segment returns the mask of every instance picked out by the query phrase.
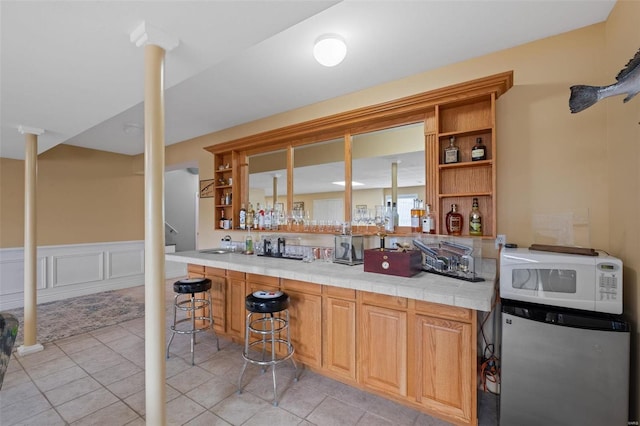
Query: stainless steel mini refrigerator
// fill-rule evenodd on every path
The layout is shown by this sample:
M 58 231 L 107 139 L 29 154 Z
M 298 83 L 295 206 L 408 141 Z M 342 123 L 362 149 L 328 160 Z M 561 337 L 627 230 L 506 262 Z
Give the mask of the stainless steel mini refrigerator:
M 629 389 L 630 337 L 629 325 L 618 316 L 563 309 L 549 306 L 502 300 L 502 333 L 500 419 L 500 426 L 579 425 L 583 426 L 594 425 L 626 426 L 628 421 Z

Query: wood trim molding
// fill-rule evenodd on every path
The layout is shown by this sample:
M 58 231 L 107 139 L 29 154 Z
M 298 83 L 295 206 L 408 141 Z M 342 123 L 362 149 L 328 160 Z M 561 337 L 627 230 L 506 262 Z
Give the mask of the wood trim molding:
M 293 141 L 312 141 L 321 136 L 325 137 L 332 134 L 348 132 L 355 128 L 371 126 L 381 121 L 392 121 L 402 119 L 406 119 L 424 112 L 438 104 L 462 101 L 495 92 L 496 99 L 513 86 L 513 70 L 425 92 L 394 100 L 287 126 L 203 148 L 214 154 L 232 150 L 242 150 L 267 148 L 273 149 L 274 145 L 289 143 Z

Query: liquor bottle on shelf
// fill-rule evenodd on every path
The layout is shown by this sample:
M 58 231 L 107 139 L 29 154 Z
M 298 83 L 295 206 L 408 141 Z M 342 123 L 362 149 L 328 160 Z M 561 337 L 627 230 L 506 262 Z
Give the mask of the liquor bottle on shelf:
M 473 198 L 472 210 L 469 215 L 469 234 L 473 236 L 483 236 L 482 223 L 482 217 L 478 205 L 478 198 Z
M 424 202 L 419 199 L 414 199 L 414 205 L 410 212 L 411 222 L 411 232 L 420 232 L 422 229 L 422 223 L 423 217 L 425 213 L 424 206 Z
M 384 217 L 385 231 L 389 233 L 393 233 L 395 229 L 394 226 L 394 218 L 393 211 L 391 206 L 391 202 L 387 202 L 387 205 L 385 210 Z
M 222 208 L 220 212 L 219 227 L 221 229 L 225 229 L 225 223 L 227 220 L 225 216 L 224 208 L 223 210 Z
M 486 147 L 483 143 L 481 137 L 478 137 L 474 146 L 472 147 L 471 152 L 471 157 L 472 161 L 475 161 L 486 160 Z
M 247 211 L 245 207 L 244 203 L 242 203 L 241 208 L 239 212 L 239 228 L 243 230 L 246 229 L 247 219 Z
M 446 218 L 446 229 L 448 234 L 451 235 L 457 236 L 461 235 L 462 231 L 463 223 L 463 219 L 462 215 L 458 211 L 456 203 L 451 205 L 451 210 L 447 213 Z
M 255 210 L 254 212 L 253 206 L 251 202 L 249 202 L 249 208 L 247 214 L 247 228 L 250 229 L 254 228 Z
M 451 164 L 460 162 L 459 152 L 459 148 L 455 144 L 455 137 L 450 135 L 449 140 L 449 147 L 445 148 L 444 157 L 444 164 Z
M 436 234 L 435 227 L 435 215 L 431 212 L 431 208 L 430 204 L 427 204 L 424 216 L 422 220 L 422 233 L 429 234 Z
M 257 220 L 256 222 L 258 225 L 257 229 L 264 230 L 265 228 L 265 213 L 263 209 L 261 207 L 259 202 L 257 205 Z
M 394 229 L 398 227 L 399 225 L 399 215 L 396 202 L 393 202 L 392 208 L 392 212 L 393 222 Z

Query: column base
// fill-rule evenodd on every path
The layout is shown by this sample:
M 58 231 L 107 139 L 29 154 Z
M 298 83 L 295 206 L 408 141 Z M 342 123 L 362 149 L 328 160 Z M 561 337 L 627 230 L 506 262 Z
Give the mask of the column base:
M 19 356 L 25 356 L 34 353 L 39 352 L 44 350 L 44 348 L 42 344 L 36 343 L 36 344 L 28 346 L 22 345 L 17 348 L 17 352 Z

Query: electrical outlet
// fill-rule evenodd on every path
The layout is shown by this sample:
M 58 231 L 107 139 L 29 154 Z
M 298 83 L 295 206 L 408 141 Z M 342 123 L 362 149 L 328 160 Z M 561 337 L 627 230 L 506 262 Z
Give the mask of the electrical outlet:
M 498 249 L 499 249 L 501 244 L 503 247 L 506 243 L 506 235 L 502 234 L 498 234 L 495 240 L 495 248 Z

